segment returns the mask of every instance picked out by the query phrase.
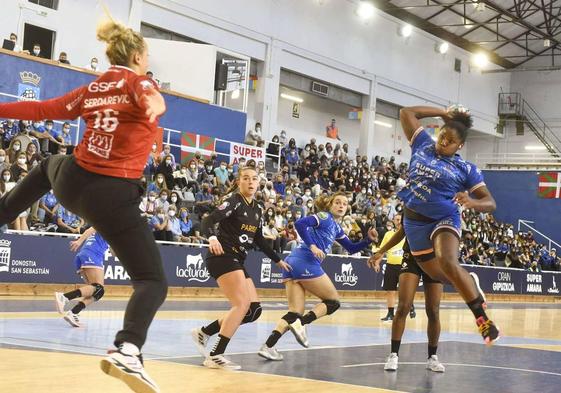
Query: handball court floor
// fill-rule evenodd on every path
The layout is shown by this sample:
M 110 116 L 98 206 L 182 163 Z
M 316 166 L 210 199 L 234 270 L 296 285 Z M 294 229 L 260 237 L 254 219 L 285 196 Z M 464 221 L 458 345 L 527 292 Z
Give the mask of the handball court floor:
M 494 347 L 486 348 L 476 330 L 472 316 L 463 303 L 443 302 L 441 309 L 442 331 L 438 354 L 447 369 L 443 375 L 426 371 L 426 321 L 423 302 L 417 302 L 417 319 L 408 319 L 400 355 L 400 366 L 397 372 L 383 372 L 383 365 L 389 350 L 391 324 L 379 321 L 386 311 L 383 301 L 343 301 L 343 307 L 333 316 L 324 318 L 311 325 L 308 330 L 311 348 L 302 349 L 288 332 L 277 346 L 284 355 L 283 362 L 269 362 L 257 356 L 256 351 L 265 340 L 279 317 L 286 312 L 286 303 L 277 298 L 263 301 L 264 314 L 257 323 L 241 326 L 229 346 L 227 355 L 244 368 L 238 372 L 205 369 L 190 337 L 190 329 L 220 316 L 228 307 L 227 302 L 209 299 L 168 299 L 158 313 L 149 333 L 149 339 L 143 350 L 146 368 L 164 392 L 218 392 L 222 393 L 247 392 L 403 392 L 513 392 L 561 392 L 561 305 L 549 303 L 491 303 L 490 314 L 502 329 L 503 337 Z M 126 299 L 105 299 L 82 313 L 82 328 L 72 328 L 55 312 L 53 299 L 45 297 L 0 297 L 0 392 L 94 393 L 129 392 L 124 384 L 105 375 L 99 369 L 99 359 L 110 346 L 115 333 L 121 326 Z

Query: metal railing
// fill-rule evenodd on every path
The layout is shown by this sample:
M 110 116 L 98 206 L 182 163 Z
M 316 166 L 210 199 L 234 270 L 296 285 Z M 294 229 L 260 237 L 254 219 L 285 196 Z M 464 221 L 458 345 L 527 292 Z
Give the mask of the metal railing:
M 474 162 L 481 168 L 530 169 L 549 169 L 547 168 L 557 169 L 561 168 L 561 158 L 552 156 L 550 153 L 545 153 L 482 153 L 476 154 Z
M 519 219 L 518 222 L 518 232 L 522 231 L 521 227 L 525 227 L 532 231 L 533 234 L 537 234 L 546 240 L 548 245 L 548 251 L 550 251 L 552 247 L 552 245 L 554 245 L 559 249 L 561 250 L 561 245 L 553 240 L 552 239 L 536 229 L 536 228 L 530 225 L 535 223 L 532 221 Z

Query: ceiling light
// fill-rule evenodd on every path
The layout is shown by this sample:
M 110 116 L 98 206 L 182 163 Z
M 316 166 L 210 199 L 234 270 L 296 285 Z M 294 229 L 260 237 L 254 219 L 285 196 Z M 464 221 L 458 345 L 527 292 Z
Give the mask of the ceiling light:
M 471 29 L 473 26 L 473 24 L 468 22 L 465 22 L 464 24 L 464 28 L 467 29 Z
M 387 128 L 392 128 L 393 126 L 392 124 L 377 120 L 376 120 L 373 122 L 377 125 Z
M 486 9 L 486 5 L 484 3 L 478 2 L 475 5 L 475 7 L 476 11 L 481 12 L 485 11 Z
M 298 97 L 283 93 L 281 93 L 280 97 L 294 102 L 301 103 L 305 102 L 304 101 L 302 98 Z
M 473 58 L 473 62 L 475 66 L 481 68 L 485 67 L 488 63 L 489 61 L 488 56 L 484 53 L 476 53 Z
M 546 146 L 530 145 L 526 145 L 525 148 L 525 150 L 534 151 L 543 151 L 547 149 Z
M 436 51 L 441 54 L 446 54 L 449 48 L 449 44 L 446 42 L 442 42 L 438 44 L 436 44 Z
M 543 42 L 544 47 L 550 47 L 551 45 L 551 41 L 548 39 L 544 39 L 544 44 Z
M 240 89 L 237 89 L 232 92 L 231 97 L 233 99 L 238 99 L 240 96 Z
M 369 1 L 361 1 L 356 11 L 357 15 L 362 19 L 365 20 L 370 18 L 374 15 L 375 9 L 374 5 Z
M 406 25 L 401 26 L 399 30 L 399 34 L 403 37 L 409 37 L 412 33 L 413 29 L 411 25 L 410 24 L 406 24 Z

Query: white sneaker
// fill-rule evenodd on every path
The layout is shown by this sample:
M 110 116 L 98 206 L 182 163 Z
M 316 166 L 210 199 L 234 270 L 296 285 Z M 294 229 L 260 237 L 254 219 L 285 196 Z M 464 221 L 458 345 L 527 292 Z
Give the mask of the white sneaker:
M 283 359 L 283 355 L 279 353 L 275 347 L 270 348 L 265 344 L 263 344 L 258 352 L 258 355 L 266 359 L 274 361 L 282 361 Z
M 295 337 L 298 343 L 304 347 L 307 348 L 309 347 L 309 344 L 307 336 L 306 327 L 301 323 L 300 319 L 296 319 L 296 321 L 288 325 L 289 328 Z
M 385 371 L 396 371 L 398 368 L 398 355 L 395 353 L 391 353 L 388 357 L 385 365 L 384 368 Z
M 70 301 L 64 296 L 64 294 L 60 292 L 55 292 L 54 297 L 55 295 L 55 302 L 56 308 L 59 314 L 63 315 L 65 313 L 64 309 L 65 305 Z
M 191 331 L 191 335 L 194 342 L 199 352 L 203 357 L 207 357 L 208 355 L 207 351 L 206 350 L 206 346 L 210 337 L 210 336 L 204 333 L 201 328 L 193 328 Z
M 78 314 L 75 314 L 71 311 L 69 311 L 65 313 L 63 319 L 68 322 L 71 326 L 75 327 L 79 327 L 81 326 Z
M 213 356 L 208 356 L 203 363 L 204 366 L 213 369 L 237 370 L 241 370 L 241 366 L 231 361 L 222 355 L 217 355 Z
M 159 393 L 160 391 L 156 384 L 147 373 L 143 366 L 142 355 L 126 355 L 119 350 L 109 353 L 107 357 L 101 360 L 100 366 L 103 372 L 111 376 L 121 380 L 128 385 L 130 389 L 137 393 Z
M 427 361 L 426 369 L 430 370 L 434 372 L 444 373 L 445 371 L 445 366 L 439 361 L 437 356 L 436 355 L 432 355 Z
M 477 274 L 473 272 L 471 272 L 469 273 L 473 280 L 478 291 L 484 302 L 483 307 L 486 308 L 487 308 L 486 301 L 486 297 L 480 286 L 480 283 Z

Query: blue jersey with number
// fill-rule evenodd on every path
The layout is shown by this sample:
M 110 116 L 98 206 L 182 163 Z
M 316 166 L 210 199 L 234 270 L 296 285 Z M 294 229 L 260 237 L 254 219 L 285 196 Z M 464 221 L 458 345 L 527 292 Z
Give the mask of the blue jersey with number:
M 89 257 L 93 260 L 103 260 L 105 252 L 109 249 L 109 245 L 97 231 L 96 233 L 88 238 L 78 253 L 79 256 L 84 256 Z
M 408 208 L 424 216 L 437 220 L 458 214 L 458 206 L 453 200 L 456 193 L 466 191 L 472 192 L 476 189 L 485 185 L 481 171 L 473 164 L 464 160 L 457 154 L 451 157 L 439 156 L 435 149 L 435 143 L 427 132 L 420 127 L 412 137 L 412 156 L 410 162 L 407 185 L 397 194 Z
M 306 228 L 314 244 L 322 251 L 327 254 L 336 240 L 346 236 L 340 225 L 336 222 L 331 214 L 326 212 L 320 212 L 312 216 L 318 221 L 317 226 L 311 226 Z M 309 247 L 304 243 L 298 247 L 307 249 L 311 253 Z

